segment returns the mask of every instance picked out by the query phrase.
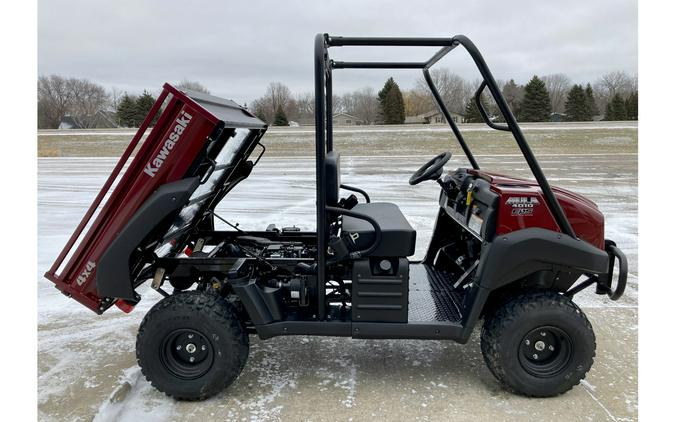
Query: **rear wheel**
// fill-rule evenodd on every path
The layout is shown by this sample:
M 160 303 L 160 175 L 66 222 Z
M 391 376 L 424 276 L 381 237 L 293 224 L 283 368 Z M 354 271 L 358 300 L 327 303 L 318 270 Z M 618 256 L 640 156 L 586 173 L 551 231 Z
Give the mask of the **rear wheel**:
M 532 293 L 522 294 L 507 300 L 491 314 L 487 316 L 481 335 L 481 347 L 487 366 L 497 379 L 510 390 L 523 395 L 538 397 L 548 397 L 564 393 L 580 382 L 591 368 L 595 354 L 595 336 L 591 325 L 583 312 L 568 298 L 556 292 L 544 291 Z
M 201 400 L 212 396 L 231 384 L 238 376 L 246 363 L 249 346 L 248 335 L 242 326 L 235 310 L 231 303 L 219 296 L 198 291 L 187 291 L 170 296 L 157 303 L 146 315 L 139 329 L 136 346 L 137 359 L 143 373 L 155 388 L 177 399 L 188 400 Z

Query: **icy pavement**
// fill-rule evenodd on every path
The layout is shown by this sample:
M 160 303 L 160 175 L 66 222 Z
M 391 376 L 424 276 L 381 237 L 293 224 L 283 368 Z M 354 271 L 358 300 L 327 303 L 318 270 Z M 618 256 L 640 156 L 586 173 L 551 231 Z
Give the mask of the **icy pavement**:
M 603 153 L 561 153 L 539 154 L 539 160 L 552 183 L 582 193 L 597 202 L 606 216 L 606 236 L 615 240 L 628 255 L 631 275 L 626 295 L 618 303 L 592 294 L 579 295 L 578 302 L 586 309 L 597 333 L 598 345 L 594 368 L 583 384 L 564 396 L 545 400 L 526 399 L 503 392 L 483 364 L 476 335 L 465 347 L 446 341 L 380 341 L 309 337 L 277 338 L 262 342 L 252 337 L 251 355 L 242 375 L 227 391 L 203 403 L 178 403 L 153 390 L 140 374 L 134 358 L 135 331 L 146 310 L 159 299 L 159 295 L 144 287 L 144 299 L 134 313 L 127 315 L 113 309 L 99 317 L 59 293 L 42 275 L 51 264 L 116 161 L 105 158 L 39 158 L 38 184 L 39 240 L 38 272 L 39 410 L 41 420 L 266 420 L 347 420 L 351 419 L 436 420 L 456 417 L 462 420 L 636 420 L 637 410 L 637 153 Z M 249 179 L 237 187 L 218 208 L 221 215 L 247 229 L 264 229 L 270 222 L 282 226 L 295 224 L 307 230 L 314 229 L 314 161 L 309 158 L 268 157 L 260 162 Z M 342 182 L 365 188 L 374 200 L 396 202 L 419 233 L 415 258 L 422 257 L 434 224 L 438 193 L 435 183 L 408 186 L 407 177 L 430 157 L 423 155 L 376 157 L 342 155 Z M 529 176 L 521 158 L 512 154 L 486 154 L 479 157 L 483 167 L 517 175 Z M 467 165 L 460 156 L 449 163 L 451 167 Z

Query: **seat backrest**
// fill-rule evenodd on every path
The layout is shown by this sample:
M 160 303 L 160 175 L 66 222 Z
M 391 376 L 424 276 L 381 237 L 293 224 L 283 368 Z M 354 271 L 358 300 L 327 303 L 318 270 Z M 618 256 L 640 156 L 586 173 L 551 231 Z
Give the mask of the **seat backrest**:
M 337 206 L 339 201 L 341 180 L 340 177 L 340 153 L 333 151 L 326 154 L 324 162 L 325 172 L 326 205 L 330 206 Z

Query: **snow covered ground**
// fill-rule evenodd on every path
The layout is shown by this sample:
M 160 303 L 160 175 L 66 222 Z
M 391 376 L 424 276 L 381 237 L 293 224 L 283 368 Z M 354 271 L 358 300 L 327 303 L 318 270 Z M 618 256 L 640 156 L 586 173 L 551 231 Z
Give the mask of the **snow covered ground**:
M 582 386 L 561 397 L 547 400 L 526 399 L 503 392 L 484 366 L 476 337 L 465 346 L 443 341 L 375 341 L 334 338 L 291 337 L 260 341 L 254 338 L 247 367 L 232 388 L 203 403 L 178 403 L 153 390 L 140 374 L 134 355 L 135 332 L 146 310 L 161 298 L 152 289 L 142 289 L 143 301 L 130 316 L 113 309 L 100 317 L 59 293 L 42 275 L 53 261 L 116 161 L 110 158 L 40 158 L 38 179 L 39 245 L 38 268 L 39 411 L 41 420 L 256 420 L 283 420 L 442 419 L 456 416 L 463 420 L 494 418 L 501 420 L 630 420 L 637 419 L 637 148 L 619 151 L 570 149 L 538 155 L 551 183 L 582 193 L 597 202 L 606 216 L 606 237 L 614 239 L 629 256 L 630 272 L 628 293 L 617 303 L 590 293 L 577 297 L 593 323 L 599 341 L 595 366 Z M 219 207 L 220 214 L 247 229 L 264 229 L 270 222 L 282 226 L 297 224 L 306 230 L 314 227 L 314 166 L 312 157 L 272 157 L 262 160 L 248 180 L 238 186 Z M 373 199 L 396 202 L 418 232 L 416 258 L 423 257 L 436 214 L 437 186 L 431 182 L 409 187 L 407 177 L 437 151 L 413 151 L 410 155 L 372 156 L 357 152 L 342 158 L 342 182 L 365 188 Z M 480 155 L 482 167 L 527 176 L 523 159 L 510 152 Z M 461 156 L 452 159 L 450 167 L 467 165 Z

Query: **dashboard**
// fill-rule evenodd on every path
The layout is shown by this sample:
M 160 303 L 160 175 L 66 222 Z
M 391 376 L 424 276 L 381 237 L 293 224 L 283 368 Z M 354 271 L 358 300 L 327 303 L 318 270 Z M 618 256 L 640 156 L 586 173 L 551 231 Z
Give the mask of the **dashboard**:
M 450 217 L 474 236 L 483 241 L 491 241 L 495 233 L 498 213 L 499 195 L 490 189 L 490 182 L 468 173 L 467 169 L 461 168 L 451 174 L 444 177 L 440 183 L 442 188 L 439 200 L 439 204 Z

